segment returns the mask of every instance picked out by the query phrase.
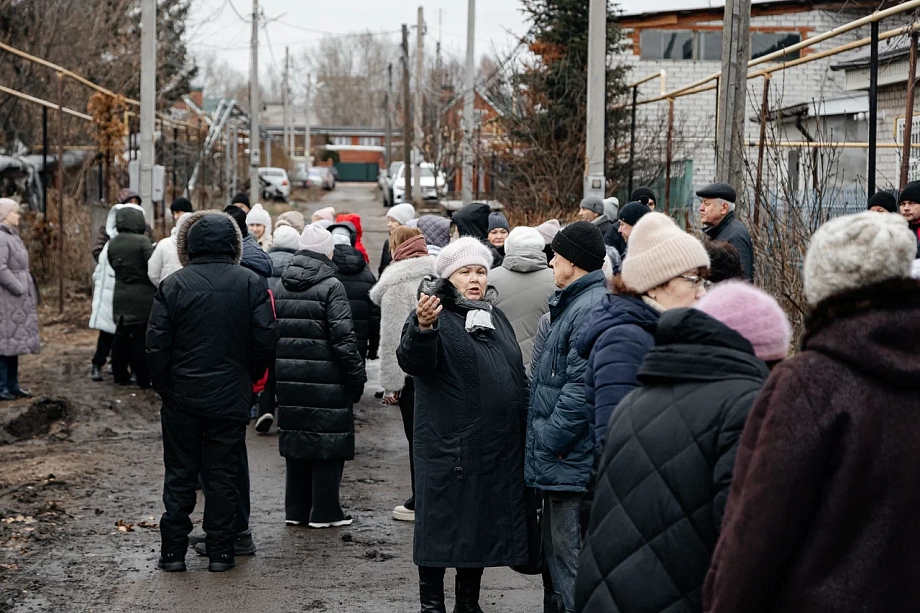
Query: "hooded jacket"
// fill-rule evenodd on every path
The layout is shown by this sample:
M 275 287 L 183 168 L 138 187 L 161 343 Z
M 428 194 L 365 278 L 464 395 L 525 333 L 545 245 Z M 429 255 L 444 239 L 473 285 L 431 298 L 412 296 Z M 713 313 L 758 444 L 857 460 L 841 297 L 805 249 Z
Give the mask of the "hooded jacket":
M 256 240 L 251 234 L 247 233 L 243 238 L 243 244 L 242 257 L 240 265 L 253 271 L 265 279 L 271 278 L 272 274 L 272 261 L 268 254 L 264 251 Z
M 332 261 L 336 267 L 336 278 L 342 283 L 349 301 L 359 351 L 363 359 L 376 359 L 379 345 L 380 329 L 380 308 L 370 300 L 369 293 L 376 280 L 361 252 L 353 246 L 336 244 Z
M 164 398 L 164 412 L 179 411 L 203 418 L 248 422 L 252 396 L 252 382 L 259 380 L 268 366 L 274 345 L 274 315 L 265 282 L 258 275 L 238 265 L 241 257 L 241 235 L 238 227 L 228 215 L 215 211 L 201 211 L 192 213 L 176 235 L 178 256 L 184 267 L 162 281 L 156 292 L 147 333 L 147 354 L 153 388 Z
M 451 219 L 456 226 L 461 237 L 470 236 L 479 240 L 489 247 L 493 254 L 493 269 L 502 265 L 504 254 L 488 242 L 489 216 L 491 212 L 490 205 L 483 203 L 472 203 L 463 207 L 454 213 Z
M 711 228 L 705 228 L 704 232 L 710 240 L 727 242 L 736 248 L 740 256 L 745 277 L 749 281 L 753 281 L 753 265 L 754 259 L 752 241 L 749 231 L 741 221 L 737 220 L 733 211 L 728 213 L 718 225 Z
M 363 232 L 360 215 L 354 214 L 339 214 L 336 220 L 338 223 L 343 222 L 347 222 L 351 223 L 356 231 L 355 239 L 353 242 L 353 247 L 359 251 L 364 258 L 365 262 L 369 262 L 369 255 L 362 241 L 363 237 Z
M 115 221 L 118 210 L 127 207 L 134 207 L 142 211 L 139 206 L 131 204 L 126 205 L 116 204 L 108 210 L 105 229 L 107 240 L 103 245 L 99 254 L 97 264 L 92 277 L 94 284 L 92 311 L 88 327 L 111 334 L 115 333 L 117 328 L 113 313 L 113 305 L 115 281 L 115 273 L 108 259 L 108 240 L 118 234 Z
M 501 266 L 490 271 L 489 282 L 499 292 L 495 305 L 502 310 L 511 322 L 522 353 L 523 360 L 529 374 L 535 338 L 541 316 L 549 311 L 548 299 L 556 290 L 553 273 L 546 260 L 542 245 L 531 246 L 524 244 L 519 246 L 511 245 Z
M 638 373 L 644 359 L 655 343 L 654 336 L 660 314 L 637 297 L 608 294 L 593 310 L 580 333 L 577 348 L 580 356 L 588 361 L 585 376 L 585 399 L 588 406 L 590 426 L 593 434 L 597 455 L 603 452 L 607 429 L 613 412 L 627 394 L 639 386 Z
M 589 527 L 578 568 L 576 584 L 576 609 L 586 613 L 699 613 L 702 609 L 702 586 L 718 536 L 728 494 L 737 447 L 746 418 L 769 372 L 765 364 L 755 356 L 752 345 L 735 331 L 701 311 L 681 308 L 665 312 L 658 323 L 654 348 L 649 351 L 638 374 L 642 385 L 622 401 L 612 419 L 598 473 Z
M 917 570 L 920 566 L 920 524 L 916 521 L 920 500 L 920 416 L 920 281 L 896 279 L 830 298 L 819 304 L 806 324 L 800 354 L 776 366 L 748 417 L 740 443 L 722 531 L 705 584 L 705 611 L 724 613 L 847 611 L 916 612 L 920 596 Z
M 402 328 L 408 316 L 417 306 L 419 285 L 426 276 L 435 274 L 434 258 L 426 256 L 394 262 L 386 269 L 370 292 L 370 299 L 381 308 L 380 342 L 379 352 L 380 362 L 380 374 L 379 383 L 389 395 L 403 389 L 407 375 L 399 366 L 396 353 L 401 339 Z
M 151 283 L 147 274 L 147 265 L 154 249 L 150 239 L 144 235 L 144 213 L 137 207 L 123 207 L 116 212 L 115 220 L 117 232 L 108 245 L 107 258 L 115 273 L 115 282 L 113 298 L 113 317 L 116 325 L 132 326 L 147 324 L 156 287 Z
M 500 309 L 491 309 L 493 330 L 465 331 L 466 312 L 490 307 L 486 303 L 465 301 L 447 279 L 427 279 L 425 293 L 438 295 L 444 308 L 432 330 L 420 330 L 414 312 L 406 318 L 398 353 L 399 366 L 413 378 L 416 386 L 413 448 L 416 480 L 414 562 L 420 566 L 463 568 L 523 565 L 529 561 L 525 491 L 522 475 L 522 452 L 526 407 L 526 383 L 521 355 L 510 324 Z
M 589 314 L 607 292 L 605 274 L 600 270 L 587 274 L 563 289 L 557 290 L 550 299 L 551 328 L 545 340 L 540 359 L 534 372 L 525 451 L 525 479 L 529 486 L 552 491 L 585 492 L 590 482 L 594 458 L 594 439 L 590 430 L 589 412 L 585 398 L 584 378 L 588 363 L 577 351 L 578 334 Z
M 358 349 L 348 297 L 342 284 L 335 276 L 334 264 L 326 256 L 300 249 L 293 257 L 282 274 L 281 282 L 275 295 L 279 339 L 276 351 L 275 369 L 280 454 L 287 459 L 312 460 L 348 460 L 354 458 L 354 417 L 352 407 L 367 380 L 364 362 Z
M 159 241 L 156 245 L 153 253 L 148 263 L 148 277 L 153 285 L 158 286 L 163 279 L 180 269 L 182 266 L 179 260 L 176 242 L 176 237 L 180 226 L 190 213 L 184 213 L 172 228 L 170 236 Z

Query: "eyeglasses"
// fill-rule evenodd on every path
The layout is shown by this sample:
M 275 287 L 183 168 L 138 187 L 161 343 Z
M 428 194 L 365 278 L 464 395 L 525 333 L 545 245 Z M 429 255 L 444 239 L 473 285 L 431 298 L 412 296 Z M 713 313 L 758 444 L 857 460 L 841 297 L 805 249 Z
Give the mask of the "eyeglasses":
M 692 283 L 694 286 L 698 287 L 702 286 L 708 292 L 713 286 L 712 282 L 699 276 L 695 275 L 679 275 L 677 278 L 685 279 Z

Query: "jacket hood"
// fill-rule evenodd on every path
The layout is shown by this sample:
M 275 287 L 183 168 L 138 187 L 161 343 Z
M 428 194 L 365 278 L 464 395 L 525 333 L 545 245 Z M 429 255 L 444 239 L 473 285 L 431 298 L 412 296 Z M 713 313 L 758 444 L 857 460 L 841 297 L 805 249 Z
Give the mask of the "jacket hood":
M 484 203 L 472 203 L 461 208 L 453 215 L 452 220 L 457 227 L 460 236 L 471 236 L 485 242 L 488 237 L 488 226 L 491 209 L 489 205 Z
M 285 268 L 292 258 L 296 250 L 280 249 L 273 248 L 268 254 L 272 265 L 272 278 L 281 278 Z
M 125 233 L 144 234 L 146 224 L 143 210 L 140 206 L 131 204 L 132 205 L 124 205 L 115 212 L 115 227 L 118 233 L 124 232 Z
M 909 278 L 888 281 L 827 299 L 818 304 L 806 323 L 802 343 L 803 349 L 820 353 L 846 365 L 864 376 L 881 381 L 895 389 L 920 390 L 920 282 Z
M 346 222 L 350 223 L 357 234 L 357 241 L 362 241 L 363 233 L 360 215 L 354 214 L 341 214 L 337 216 L 337 223 Z M 328 229 L 331 231 L 331 227 Z
M 744 377 L 764 381 L 769 376 L 769 370 L 764 362 L 756 357 L 752 345 L 737 332 L 703 312 L 692 308 L 679 308 L 666 311 L 660 318 L 655 336 L 655 346 L 647 355 L 639 373 L 639 379 L 644 382 L 656 379 L 673 379 L 703 381 L 718 381 L 730 378 Z
M 597 286 L 606 284 L 606 278 L 602 270 L 597 270 L 587 274 L 572 283 L 566 288 L 556 291 L 549 299 L 549 304 L 551 316 L 551 320 L 553 321 L 562 314 L 570 303 L 583 293 Z
M 326 228 L 331 234 L 336 229 L 343 229 L 347 230 L 350 236 L 351 246 L 353 247 L 357 244 L 358 235 L 356 227 L 352 222 L 341 221 L 330 225 Z
M 329 278 L 334 278 L 336 273 L 335 264 L 324 255 L 305 250 L 300 250 L 294 255 L 289 263 L 285 268 L 281 276 L 284 288 L 293 292 L 302 292 Z
M 214 255 L 224 255 L 232 257 L 236 264 L 240 263 L 242 255 L 242 235 L 238 226 L 234 219 L 225 213 L 215 210 L 203 210 L 183 216 L 176 237 L 177 254 L 182 265 L 187 266 L 190 260 L 196 257 Z M 189 240 L 190 230 L 196 226 L 197 230 Z
M 126 205 L 120 204 L 115 204 L 108 210 L 105 227 L 105 230 L 110 239 L 115 237 L 118 233 L 116 225 L 116 216 L 118 211 Z
M 335 245 L 332 261 L 335 265 L 340 273 L 346 275 L 355 275 L 360 273 L 368 266 L 363 255 L 355 247 L 346 245 Z
M 385 269 L 376 285 L 370 290 L 370 298 L 376 304 L 380 304 L 385 293 L 396 285 L 409 282 L 414 290 L 424 277 L 435 274 L 434 258 L 428 257 L 410 259 L 392 263 Z
M 577 349 L 580 355 L 587 359 L 599 337 L 611 327 L 623 325 L 635 325 L 654 335 L 659 322 L 660 314 L 640 299 L 632 296 L 623 296 L 615 294 L 608 294 L 598 305 L 590 316 L 582 330 L 577 342 Z

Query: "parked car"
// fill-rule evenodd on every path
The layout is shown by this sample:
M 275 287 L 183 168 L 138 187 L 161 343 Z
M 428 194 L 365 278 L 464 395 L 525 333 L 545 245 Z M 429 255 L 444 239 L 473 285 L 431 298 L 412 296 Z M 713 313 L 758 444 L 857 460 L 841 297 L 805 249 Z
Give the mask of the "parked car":
M 291 185 L 286 170 L 281 168 L 263 167 L 258 170 L 260 178 L 265 180 L 269 184 L 269 188 L 263 188 L 263 199 L 273 199 L 287 202 L 290 197 L 291 189 Z
M 389 169 L 385 170 L 385 175 L 383 179 L 382 189 L 383 193 L 383 203 L 385 207 L 389 207 L 393 206 L 393 187 L 396 176 L 405 163 L 400 161 L 398 162 L 391 162 Z
M 422 193 L 422 198 L 426 201 L 438 201 L 446 195 L 446 178 L 442 172 L 438 172 L 433 164 L 429 163 L 422 163 L 416 169 L 420 174 L 420 185 Z M 395 177 L 392 189 L 393 199 L 393 204 L 399 204 L 405 202 L 405 177 L 404 179 L 405 166 L 402 166 Z
M 304 186 L 308 188 L 317 187 L 327 190 L 332 190 L 335 186 L 335 179 L 334 177 L 327 167 L 311 167 L 308 172 L 308 176 Z

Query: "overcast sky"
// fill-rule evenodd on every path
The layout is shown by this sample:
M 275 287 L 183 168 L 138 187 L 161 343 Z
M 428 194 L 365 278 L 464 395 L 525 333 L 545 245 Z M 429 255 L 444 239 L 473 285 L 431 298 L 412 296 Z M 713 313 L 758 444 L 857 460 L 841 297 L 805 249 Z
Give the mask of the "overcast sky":
M 465 48 L 467 13 L 467 3 L 462 0 L 338 0 L 332 2 L 305 2 L 301 0 L 261 0 L 260 5 L 268 22 L 268 36 L 260 29 L 260 66 L 266 71 L 274 55 L 275 62 L 282 62 L 285 46 L 290 45 L 292 56 L 299 56 L 306 47 L 314 44 L 325 35 L 337 35 L 362 31 L 385 32 L 398 45 L 401 23 L 416 24 L 418 5 L 424 6 L 430 49 L 441 31 L 442 47 L 448 52 L 463 55 Z M 191 22 L 189 26 L 189 42 L 193 53 L 214 52 L 242 72 L 248 72 L 250 27 L 241 17 L 248 19 L 252 10 L 251 0 L 194 0 Z M 512 48 L 516 41 L 514 35 L 521 36 L 528 28 L 520 9 L 521 0 L 478 0 L 476 20 L 476 55 L 493 51 L 502 54 Z M 724 5 L 724 0 L 619 0 L 620 7 L 627 12 L 642 10 L 661 10 L 689 6 Z

